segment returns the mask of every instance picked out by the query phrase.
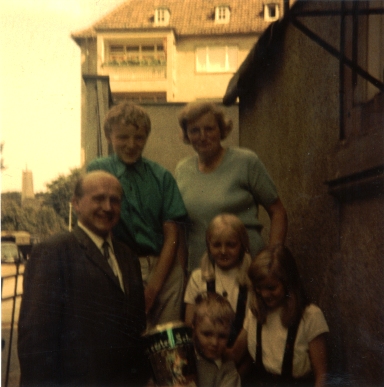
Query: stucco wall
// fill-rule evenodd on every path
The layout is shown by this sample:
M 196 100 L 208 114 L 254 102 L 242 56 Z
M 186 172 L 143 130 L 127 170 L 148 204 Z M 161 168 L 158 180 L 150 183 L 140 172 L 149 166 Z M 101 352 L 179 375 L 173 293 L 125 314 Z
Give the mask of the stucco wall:
M 383 260 L 384 252 L 383 232 L 384 228 L 384 202 L 383 197 L 373 197 L 342 203 L 340 214 L 341 218 L 340 229 L 340 260 L 339 267 L 340 273 L 335 279 L 340 278 L 337 295 L 340 299 L 340 320 L 345 322 L 338 333 L 342 338 L 341 342 L 342 350 L 346 357 L 345 362 L 349 373 L 354 380 L 359 380 L 363 377 L 367 385 L 379 386 L 384 384 L 383 354 L 384 332 L 383 324 L 384 318 L 384 289 L 383 282 L 384 264 Z
M 96 75 L 97 71 L 97 45 L 96 38 L 91 38 L 87 39 L 83 39 L 80 44 L 81 54 L 81 73 L 88 75 Z
M 205 37 L 182 38 L 177 41 L 173 78 L 174 86 L 174 94 L 169 101 L 183 101 L 187 102 L 205 98 L 220 98 L 225 92 L 226 87 L 233 73 L 197 73 L 195 66 L 195 48 L 201 46 L 209 46 L 232 45 L 238 46 L 238 66 L 242 62 L 257 39 L 256 35 L 250 36 L 231 37 L 227 36 L 219 37 Z
M 340 202 L 331 196 L 325 183 L 327 176 L 327 155 L 333 152 L 339 141 L 339 62 L 293 26 L 289 25 L 274 64 L 240 101 L 240 145 L 248 146 L 257 152 L 276 182 L 281 197 L 288 211 L 289 225 L 287 244 L 297 258 L 306 287 L 311 297 L 323 310 L 330 327 L 329 344 L 329 363 L 335 385 L 374 386 L 383 385 L 383 284 L 383 224 L 384 201 L 383 196 L 356 198 L 347 202 Z M 339 18 L 335 17 L 300 18 L 305 25 L 335 47 L 339 47 Z M 338 2 L 315 2 L 316 8 L 337 6 Z M 263 221 L 268 226 L 268 220 L 264 212 Z

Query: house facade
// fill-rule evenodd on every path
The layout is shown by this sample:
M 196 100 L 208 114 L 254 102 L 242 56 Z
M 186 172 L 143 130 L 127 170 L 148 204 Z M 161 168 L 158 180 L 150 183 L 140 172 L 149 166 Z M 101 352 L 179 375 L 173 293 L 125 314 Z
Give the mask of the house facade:
M 131 100 L 139 102 L 186 102 L 202 99 L 221 99 L 231 76 L 235 73 L 257 39 L 270 23 L 283 15 L 283 0 L 270 1 L 258 0 L 161 0 L 131 0 L 122 4 L 110 13 L 85 30 L 73 33 L 72 37 L 81 49 L 82 75 L 109 76 L 110 88 L 114 100 Z

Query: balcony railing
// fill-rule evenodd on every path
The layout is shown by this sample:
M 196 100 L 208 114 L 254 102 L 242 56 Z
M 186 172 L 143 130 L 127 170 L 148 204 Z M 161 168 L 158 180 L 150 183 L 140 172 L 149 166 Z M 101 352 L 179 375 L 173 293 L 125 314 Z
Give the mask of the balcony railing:
M 142 81 L 163 80 L 167 78 L 167 68 L 166 64 L 129 64 L 115 63 L 107 63 L 102 65 L 103 71 L 107 76 L 107 73 L 112 81 L 116 80 L 123 81 Z

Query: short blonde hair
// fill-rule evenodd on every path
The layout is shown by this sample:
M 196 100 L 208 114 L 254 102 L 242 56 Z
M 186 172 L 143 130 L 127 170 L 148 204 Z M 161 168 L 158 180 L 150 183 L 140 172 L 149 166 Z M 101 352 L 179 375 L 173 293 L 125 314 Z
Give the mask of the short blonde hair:
M 194 314 L 193 318 L 192 323 L 194 327 L 201 321 L 206 317 L 214 324 L 219 324 L 224 326 L 230 328 L 235 318 L 235 314 L 228 300 L 219 294 L 211 292 L 203 292 L 198 295 L 195 300 L 195 305 Z
M 148 136 L 151 130 L 151 123 L 150 118 L 147 112 L 141 107 L 137 105 L 128 102 L 124 102 L 119 104 L 112 107 L 108 112 L 105 118 L 104 123 L 104 130 L 105 136 L 109 141 L 112 130 L 112 125 L 117 123 L 121 123 L 127 125 L 131 124 L 139 128 L 143 127 Z
M 215 104 L 211 102 L 193 102 L 195 103 L 190 103 L 185 106 L 180 113 L 178 118 L 180 127 L 181 127 L 183 134 L 183 140 L 185 144 L 190 144 L 187 133 L 187 125 L 196 120 L 206 114 L 210 112 L 214 115 L 220 130 L 222 141 L 226 138 L 232 130 L 233 126 L 232 120 L 225 118 L 224 111 Z

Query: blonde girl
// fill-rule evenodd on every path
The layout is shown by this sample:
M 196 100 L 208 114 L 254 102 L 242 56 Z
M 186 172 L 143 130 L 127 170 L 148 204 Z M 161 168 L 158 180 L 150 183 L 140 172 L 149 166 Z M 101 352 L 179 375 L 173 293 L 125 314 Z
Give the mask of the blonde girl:
M 244 225 L 238 217 L 232 214 L 220 214 L 211 221 L 206 232 L 206 240 L 207 250 L 202 258 L 200 267 L 192 272 L 186 290 L 184 300 L 186 304 L 186 309 L 185 320 L 187 324 L 191 324 L 195 308 L 195 300 L 198 294 L 205 292 L 211 292 L 220 294 L 228 300 L 234 312 L 236 312 L 236 317 L 232 327 L 228 345 L 232 346 L 243 324 L 248 296 L 248 283 L 247 272 L 250 264 L 249 245 L 248 233 Z
M 244 379 L 244 385 L 294 385 L 302 383 L 306 385 L 324 386 L 326 381 L 326 368 L 327 359 L 326 354 L 325 333 L 329 331 L 322 311 L 315 305 L 310 303 L 304 291 L 295 261 L 290 251 L 285 247 L 280 245 L 273 248 L 268 248 L 259 253 L 250 266 L 248 273 L 252 286 L 253 293 L 243 328 L 233 348 L 232 353 L 234 360 L 239 363 L 245 358 L 250 355 L 253 361 L 248 377 Z

